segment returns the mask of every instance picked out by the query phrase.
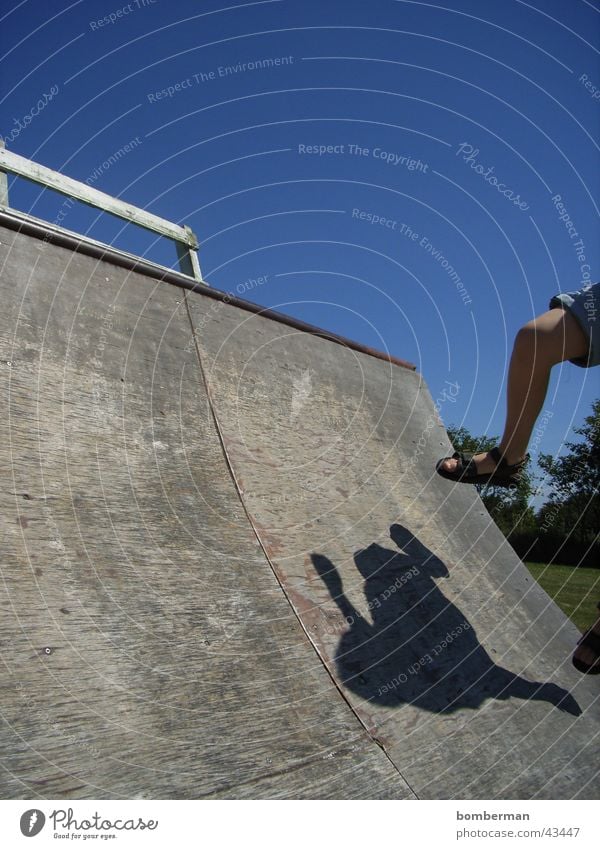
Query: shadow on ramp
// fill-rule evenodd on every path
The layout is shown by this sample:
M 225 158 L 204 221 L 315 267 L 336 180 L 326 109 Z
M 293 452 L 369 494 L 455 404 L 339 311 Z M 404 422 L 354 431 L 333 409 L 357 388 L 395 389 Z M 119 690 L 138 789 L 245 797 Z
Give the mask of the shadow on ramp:
M 459 608 L 445 597 L 433 579 L 449 576 L 447 566 L 402 525 L 393 524 L 389 533 L 400 551 L 394 551 L 374 543 L 355 554 L 355 564 L 365 580 L 364 589 L 372 624 L 356 609 L 344 593 L 340 576 L 334 564 L 322 554 L 312 554 L 312 562 L 346 621 L 347 629 L 341 638 L 335 656 L 337 673 L 344 686 L 368 701 L 389 707 L 399 707 L 405 702 L 434 713 L 450 713 L 461 708 L 478 708 L 487 700 L 515 698 L 548 702 L 563 711 L 576 716 L 583 712 L 568 690 L 552 683 L 531 682 L 497 665 L 478 640 L 475 631 Z

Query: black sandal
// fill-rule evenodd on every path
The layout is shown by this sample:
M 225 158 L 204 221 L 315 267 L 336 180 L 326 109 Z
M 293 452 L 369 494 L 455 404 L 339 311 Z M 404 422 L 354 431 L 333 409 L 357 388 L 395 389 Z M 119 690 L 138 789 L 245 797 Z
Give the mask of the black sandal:
M 451 458 L 447 457 L 440 460 L 436 465 L 436 471 L 443 477 L 452 481 L 470 484 L 491 484 L 495 486 L 509 487 L 517 485 L 521 482 L 521 475 L 529 458 L 529 454 L 517 464 L 509 465 L 501 454 L 500 449 L 496 447 L 488 451 L 497 464 L 497 468 L 492 472 L 483 474 L 478 473 L 476 463 L 473 459 L 475 455 L 464 452 L 455 452 Z M 455 459 L 459 461 L 457 467 L 452 473 L 443 468 L 442 464 L 449 459 Z
M 585 664 L 573 655 L 572 662 L 576 669 L 582 673 L 591 675 L 600 674 L 600 635 L 594 632 L 593 627 L 586 631 L 577 643 L 578 646 L 584 646 L 589 648 L 596 654 L 596 658 L 592 664 Z M 600 601 L 597 606 L 600 611 Z

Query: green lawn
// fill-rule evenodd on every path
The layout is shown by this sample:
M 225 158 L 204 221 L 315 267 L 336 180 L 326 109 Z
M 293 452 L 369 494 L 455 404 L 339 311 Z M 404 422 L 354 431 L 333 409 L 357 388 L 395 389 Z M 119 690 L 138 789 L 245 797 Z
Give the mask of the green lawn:
M 595 619 L 597 614 L 596 605 L 600 598 L 600 570 L 591 568 L 576 568 L 560 565 L 525 562 L 527 567 L 532 575 L 563 611 L 581 631 L 587 629 Z

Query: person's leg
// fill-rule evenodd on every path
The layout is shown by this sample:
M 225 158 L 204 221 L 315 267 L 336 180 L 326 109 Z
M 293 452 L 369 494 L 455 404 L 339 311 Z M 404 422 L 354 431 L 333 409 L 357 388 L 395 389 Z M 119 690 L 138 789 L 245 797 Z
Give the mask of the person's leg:
M 585 356 L 588 349 L 588 341 L 577 320 L 567 311 L 561 308 L 549 310 L 522 327 L 516 336 L 509 368 L 507 392 L 507 413 L 504 431 L 499 447 L 509 465 L 513 465 L 525 457 L 529 440 L 536 420 L 541 410 L 546 394 L 551 368 L 562 361 Z M 476 455 L 477 471 L 482 474 L 492 472 L 496 466 L 494 459 L 486 452 Z M 457 460 L 449 459 L 442 464 L 447 471 L 453 471 L 457 465 Z
M 591 667 L 595 670 L 600 668 L 600 657 L 593 647 L 583 644 L 584 645 L 579 644 L 575 650 L 574 654 L 574 658 L 587 667 Z M 600 615 L 598 615 L 595 622 L 591 627 L 591 631 L 597 635 L 600 639 Z M 600 612 L 600 601 L 598 604 L 598 609 Z

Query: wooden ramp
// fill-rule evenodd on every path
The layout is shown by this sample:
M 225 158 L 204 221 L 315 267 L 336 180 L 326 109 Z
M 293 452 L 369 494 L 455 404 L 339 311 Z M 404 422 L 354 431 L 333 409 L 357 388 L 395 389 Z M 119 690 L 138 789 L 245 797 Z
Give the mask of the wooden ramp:
M 0 231 L 0 372 L 4 413 L 1 420 L 1 666 L 0 798 L 593 798 L 598 796 L 598 688 L 569 665 L 577 631 L 526 572 L 471 490 L 457 488 L 431 474 L 435 459 L 449 446 L 431 396 L 419 373 L 206 293 L 180 288 L 176 279 L 94 245 L 2 215 Z

